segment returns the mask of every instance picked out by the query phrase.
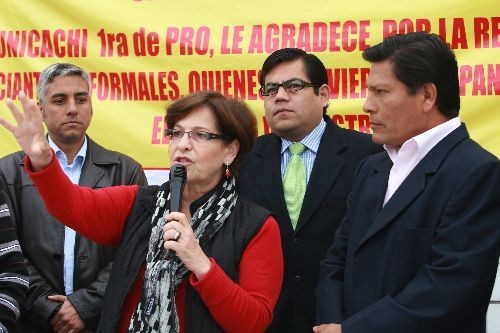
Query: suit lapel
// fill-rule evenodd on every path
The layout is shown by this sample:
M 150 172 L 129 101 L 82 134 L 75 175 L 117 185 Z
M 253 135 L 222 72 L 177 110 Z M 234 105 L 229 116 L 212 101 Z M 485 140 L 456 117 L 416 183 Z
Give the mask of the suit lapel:
M 366 184 L 363 188 L 363 193 L 361 195 L 363 199 L 358 205 L 359 209 L 366 213 L 367 218 L 365 222 L 371 222 L 375 216 L 379 213 L 382 207 L 387 187 L 387 183 L 390 171 L 393 164 L 391 160 L 387 154 L 385 154 L 382 161 L 378 162 L 380 164 L 374 165 L 373 171 L 366 181 Z
M 358 249 L 366 241 L 393 221 L 404 210 L 413 203 L 418 196 L 425 190 L 428 175 L 433 174 L 437 171 L 448 153 L 453 147 L 461 141 L 469 136 L 464 125 L 462 125 L 452 132 L 435 146 L 420 162 L 411 172 L 392 196 L 376 217 L 359 244 Z M 379 191 L 383 201 L 386 190 L 380 190 L 387 188 L 387 182 L 389 174 L 381 172 L 380 175 L 373 176 L 374 180 L 368 179 L 366 183 L 366 188 L 371 191 Z M 383 179 L 385 179 L 385 186 L 377 188 L 371 186 L 380 186 Z M 363 209 L 373 209 L 373 207 L 368 206 Z
M 95 166 L 96 157 L 103 154 L 99 154 L 100 148 L 97 144 L 87 137 L 88 141 L 88 144 L 86 156 L 84 164 L 79 181 L 79 185 L 85 187 L 95 188 L 99 181 L 104 175 L 104 171 L 99 168 Z
M 345 139 L 340 129 L 334 125 L 330 119 L 326 119 L 327 125 L 322 137 L 306 191 L 298 222 L 295 231 L 299 231 L 308 221 L 321 203 L 323 199 L 339 176 L 345 163 L 343 159 L 339 157 L 339 153 L 346 147 Z
M 255 166 L 252 171 L 256 186 L 258 186 L 263 196 L 269 207 L 275 207 L 273 211 L 278 217 L 278 221 L 289 226 L 290 230 L 292 229 L 284 197 L 281 173 L 281 139 L 272 133 L 271 135 L 265 139 L 255 152 L 258 159 Z
M 402 211 L 413 202 L 416 197 L 425 189 L 425 181 L 427 170 L 424 168 L 416 167 L 395 192 L 391 198 L 376 216 L 373 222 L 369 227 L 360 244 L 360 245 L 391 222 Z M 387 183 L 389 172 L 385 173 L 380 173 L 380 177 L 375 177 L 381 180 L 382 178 L 382 174 L 385 181 L 385 186 L 383 187 L 379 187 L 379 202 L 378 207 L 381 207 L 386 191 L 380 191 L 381 188 L 387 189 Z M 367 181 L 367 186 L 372 186 L 376 186 L 375 181 L 370 185 Z M 368 207 L 364 209 L 373 209 L 373 207 Z M 377 185 L 383 185 L 377 181 Z M 375 187 L 372 189 L 377 190 L 377 188 Z

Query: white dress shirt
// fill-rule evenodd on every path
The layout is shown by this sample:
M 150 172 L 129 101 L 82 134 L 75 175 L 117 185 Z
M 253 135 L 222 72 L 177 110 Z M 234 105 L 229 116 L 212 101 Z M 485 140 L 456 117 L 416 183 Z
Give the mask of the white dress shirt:
M 384 202 L 384 206 L 410 173 L 427 154 L 433 147 L 449 134 L 461 125 L 460 117 L 455 117 L 408 140 L 397 150 L 386 145 L 384 147 L 393 163 L 388 180 L 388 184 Z
M 84 143 L 74 159 L 72 164 L 68 165 L 66 155 L 53 141 L 49 135 L 49 145 L 54 151 L 57 159 L 62 169 L 71 181 L 74 184 L 78 184 L 85 159 L 87 147 L 87 138 L 85 137 Z M 64 249 L 64 278 L 65 294 L 68 295 L 73 293 L 73 281 L 75 260 L 74 257 L 74 250 L 76 238 L 76 232 L 72 229 L 66 226 L 65 226 Z

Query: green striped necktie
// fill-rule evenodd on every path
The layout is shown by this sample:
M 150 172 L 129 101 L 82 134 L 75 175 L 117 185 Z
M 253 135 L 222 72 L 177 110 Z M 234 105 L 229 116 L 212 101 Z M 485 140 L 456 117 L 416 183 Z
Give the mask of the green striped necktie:
M 306 147 L 302 143 L 299 142 L 293 143 L 288 148 L 291 154 L 291 156 L 284 174 L 283 183 L 284 195 L 292 226 L 295 230 L 300 213 L 306 188 L 306 171 L 301 156 Z

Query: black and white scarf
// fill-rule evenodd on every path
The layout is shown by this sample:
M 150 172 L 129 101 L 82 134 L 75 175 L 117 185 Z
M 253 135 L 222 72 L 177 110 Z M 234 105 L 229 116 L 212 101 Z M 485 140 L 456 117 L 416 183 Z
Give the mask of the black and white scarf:
M 129 325 L 128 333 L 179 333 L 179 321 L 175 301 L 176 290 L 188 270 L 176 255 L 167 257 L 164 247 L 163 234 L 163 227 L 167 222 L 164 217 L 169 214 L 169 205 L 170 195 L 169 190 L 158 192 L 157 196 L 156 209 L 151 221 L 152 228 L 146 260 L 146 269 L 141 299 L 135 310 Z M 202 249 L 222 226 L 236 204 L 238 195 L 236 191 L 234 176 L 224 180 L 223 184 L 217 188 L 213 194 L 193 215 L 190 223 Z

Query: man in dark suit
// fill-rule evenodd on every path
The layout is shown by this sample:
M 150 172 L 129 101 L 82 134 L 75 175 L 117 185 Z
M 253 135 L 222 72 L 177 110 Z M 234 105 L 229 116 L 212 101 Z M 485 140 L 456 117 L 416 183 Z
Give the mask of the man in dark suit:
M 326 69 L 318 58 L 299 49 L 281 49 L 271 54 L 263 64 L 260 80 L 266 118 L 273 133 L 260 137 L 242 167 L 239 180 L 240 194 L 272 211 L 277 218 L 281 231 L 285 270 L 282 290 L 274 312 L 274 318 L 268 332 L 311 332 L 315 317 L 314 291 L 318 280 L 319 263 L 324 257 L 345 212 L 345 202 L 351 187 L 353 173 L 360 161 L 368 155 L 380 151 L 381 147 L 372 143 L 369 135 L 341 128 L 335 124 L 326 115 L 330 94 Z M 299 190 L 292 189 L 289 195 L 285 183 L 290 157 L 291 144 L 301 142 L 305 148 L 300 157 L 305 171 L 301 180 L 306 191 L 298 199 L 292 196 Z
M 495 278 L 500 250 L 500 165 L 497 158 L 470 139 L 465 126 L 458 117 L 460 106 L 458 70 L 454 53 L 439 36 L 421 32 L 395 36 L 364 51 L 363 58 L 373 64 L 367 83 L 369 93 L 363 109 L 370 115 L 374 143 L 384 144 L 386 151 L 367 158 L 358 168 L 348 201 L 346 216 L 336 234 L 333 245 L 321 266 L 320 281 L 317 290 L 317 319 L 319 324 L 313 332 L 339 332 L 350 333 L 381 332 L 430 333 L 437 332 L 472 333 L 485 332 L 486 313 Z

